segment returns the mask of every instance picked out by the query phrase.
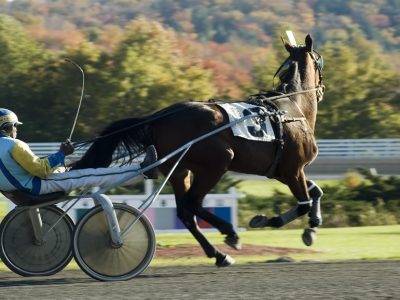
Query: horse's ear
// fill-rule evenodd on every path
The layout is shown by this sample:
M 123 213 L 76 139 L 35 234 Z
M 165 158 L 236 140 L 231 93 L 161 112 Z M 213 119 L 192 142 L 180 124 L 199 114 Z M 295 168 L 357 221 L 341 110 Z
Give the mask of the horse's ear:
M 285 41 L 283 37 L 281 35 L 281 39 L 284 46 L 289 53 L 291 53 L 292 49 L 293 49 L 292 45 L 291 45 Z
M 308 34 L 305 39 L 306 50 L 309 52 L 313 52 L 313 41 L 310 35 Z

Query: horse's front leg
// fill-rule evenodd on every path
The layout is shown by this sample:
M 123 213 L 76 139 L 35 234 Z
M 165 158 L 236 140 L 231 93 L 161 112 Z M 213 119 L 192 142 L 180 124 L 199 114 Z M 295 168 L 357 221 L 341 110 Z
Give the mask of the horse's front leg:
M 312 201 L 309 196 L 306 182 L 304 172 L 300 170 L 298 176 L 289 176 L 285 178 L 280 178 L 279 180 L 287 184 L 291 191 L 298 201 L 297 206 L 287 211 L 276 217 L 268 218 L 264 215 L 258 215 L 252 218 L 249 224 L 251 228 L 272 227 L 279 228 L 302 216 L 310 211 Z
M 322 190 L 315 182 L 311 180 L 307 180 L 307 185 L 309 194 L 312 201 L 312 205 L 309 214 L 308 213 L 309 218 L 309 222 L 310 228 L 305 228 L 302 235 L 302 239 L 305 245 L 310 246 L 312 245 L 316 238 L 317 227 L 319 227 L 322 223 L 322 217 L 320 205 L 320 201 L 323 194 Z
M 254 228 L 266 227 L 268 226 L 277 228 L 285 225 L 303 215 L 309 212 L 309 220 L 310 228 L 306 228 L 302 236 L 303 241 L 308 247 L 312 244 L 316 238 L 316 228 L 322 224 L 322 219 L 320 205 L 320 200 L 323 194 L 322 190 L 312 181 L 306 179 L 303 171 L 301 171 L 298 177 L 290 177 L 282 181 L 287 184 L 295 197 L 297 198 L 298 202 L 296 207 L 280 215 L 269 219 L 264 215 L 258 215 L 252 218 L 249 225 Z
M 320 205 L 320 201 L 323 195 L 323 191 L 322 190 L 315 182 L 311 180 L 307 180 L 308 194 L 309 192 L 310 197 L 312 200 L 312 205 L 311 209 L 309 213 L 309 224 L 311 228 L 315 228 L 321 225 L 322 225 L 322 217 Z

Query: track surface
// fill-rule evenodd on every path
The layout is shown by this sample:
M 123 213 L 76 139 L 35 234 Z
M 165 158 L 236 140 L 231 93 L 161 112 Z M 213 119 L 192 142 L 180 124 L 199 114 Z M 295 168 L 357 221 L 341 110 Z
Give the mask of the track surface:
M 193 300 L 204 299 L 210 300 L 237 299 L 361 299 L 400 299 L 400 261 L 382 261 L 378 262 L 306 263 L 268 263 L 245 265 L 237 265 L 224 269 L 217 269 L 212 266 L 174 267 L 151 267 L 140 276 L 129 281 L 121 282 L 99 282 L 90 278 L 80 271 L 64 271 L 49 277 L 38 277 L 24 278 L 9 272 L 0 272 L 0 299 L 142 299 L 189 299 Z

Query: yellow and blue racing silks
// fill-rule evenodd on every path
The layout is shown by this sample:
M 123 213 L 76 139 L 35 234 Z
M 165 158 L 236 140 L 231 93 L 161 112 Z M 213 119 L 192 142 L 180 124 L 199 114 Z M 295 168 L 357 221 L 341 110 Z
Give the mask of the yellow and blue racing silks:
M 33 153 L 27 144 L 22 141 L 5 136 L 0 136 L 0 190 L 7 191 L 20 190 L 34 194 L 39 194 L 41 185 L 41 178 L 45 178 L 57 168 L 64 164 L 65 157 L 63 152 L 60 151 L 45 158 L 40 158 Z

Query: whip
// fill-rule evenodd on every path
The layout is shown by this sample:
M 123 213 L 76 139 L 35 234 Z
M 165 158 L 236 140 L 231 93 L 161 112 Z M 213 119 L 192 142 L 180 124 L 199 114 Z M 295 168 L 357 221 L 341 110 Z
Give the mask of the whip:
M 83 69 L 75 62 L 68 58 L 64 58 L 65 61 L 70 63 L 74 65 L 75 67 L 79 69 L 82 75 L 82 86 L 79 104 L 73 124 L 68 140 L 66 140 L 70 142 L 76 125 L 80 110 L 83 98 L 84 92 L 85 79 L 85 75 Z

